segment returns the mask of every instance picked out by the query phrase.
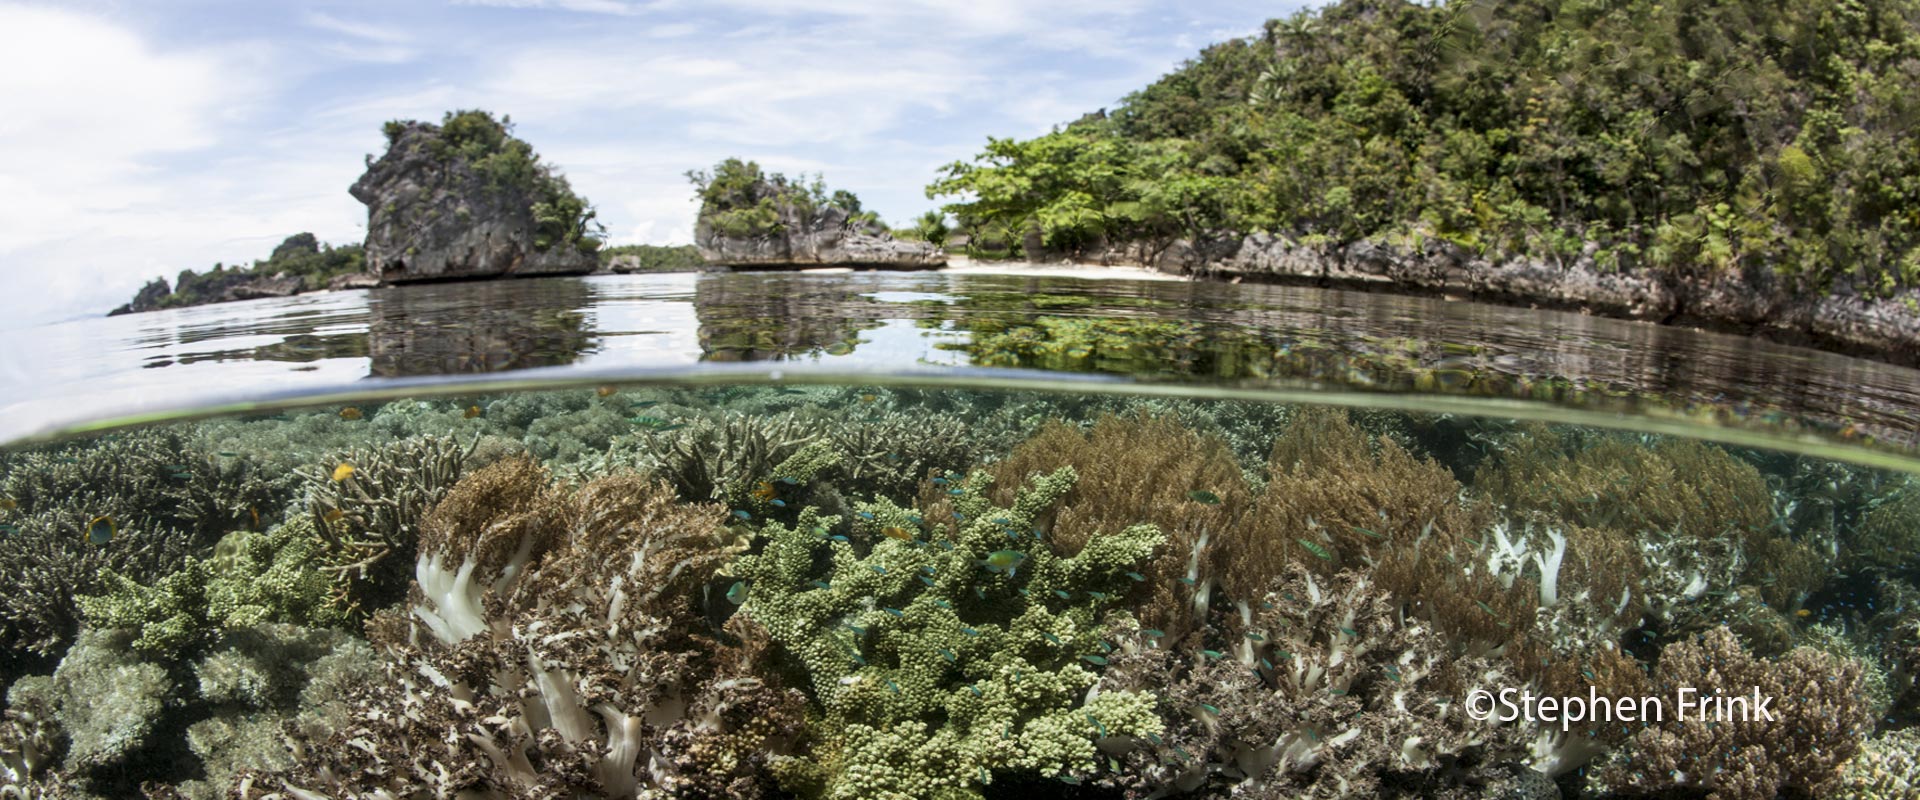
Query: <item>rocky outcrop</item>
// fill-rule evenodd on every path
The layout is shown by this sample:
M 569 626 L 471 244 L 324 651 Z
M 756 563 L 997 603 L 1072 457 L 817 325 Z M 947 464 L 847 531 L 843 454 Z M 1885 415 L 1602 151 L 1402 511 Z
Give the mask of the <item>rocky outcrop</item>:
M 381 283 L 378 277 L 369 273 L 352 273 L 344 275 L 335 276 L 328 281 L 326 288 L 331 291 L 377 288 Z
M 1593 247 L 1565 264 L 1521 258 L 1493 261 L 1436 239 L 1415 247 L 1367 240 L 1341 245 L 1313 245 L 1277 235 L 1254 234 L 1243 237 L 1228 235 L 1197 243 L 1185 240 L 1127 243 L 1081 257 L 1095 263 L 1143 266 L 1170 273 L 1240 280 L 1356 287 L 1574 310 L 1605 316 L 1716 328 L 1908 364 L 1920 363 L 1920 292 L 1889 299 L 1865 298 L 1843 285 L 1824 293 L 1796 291 L 1767 272 L 1676 277 L 1604 271 L 1592 260 Z
M 879 269 L 936 269 L 946 264 L 946 254 L 928 243 L 897 240 L 874 224 L 853 222 L 846 211 L 832 206 L 821 210 L 808 219 L 793 213 L 790 206 L 774 233 L 727 236 L 703 220 L 696 230 L 696 243 L 707 262 L 728 267 L 768 268 L 800 268 L 822 266 L 844 266 Z
M 595 255 L 576 241 L 542 241 L 535 206 L 544 203 L 541 182 L 559 180 L 524 149 L 515 151 L 531 173 L 478 166 L 466 155 L 471 151 L 436 124 L 407 122 L 389 124 L 389 150 L 349 189 L 355 198 L 369 207 L 366 260 L 368 271 L 386 283 L 445 279 L 589 273 L 598 265 Z M 506 135 L 500 132 L 508 146 L 525 144 Z
M 157 278 L 144 286 L 129 303 L 122 305 L 109 312 L 108 316 L 112 316 L 156 310 L 161 307 L 160 301 L 172 293 L 171 288 L 165 278 Z

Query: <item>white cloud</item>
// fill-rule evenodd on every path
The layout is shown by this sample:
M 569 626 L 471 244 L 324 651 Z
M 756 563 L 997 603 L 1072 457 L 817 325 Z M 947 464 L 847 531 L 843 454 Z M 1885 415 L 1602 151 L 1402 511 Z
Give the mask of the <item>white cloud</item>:
M 333 32 L 364 40 L 387 44 L 396 44 L 408 42 L 412 37 L 401 31 L 364 22 L 343 19 L 319 12 L 311 12 L 305 16 L 305 23 L 310 27 Z
M 648 4 L 628 2 L 621 0 L 455 0 L 455 5 L 463 5 L 526 9 L 551 9 L 587 13 L 608 14 L 624 16 L 638 14 L 647 9 Z

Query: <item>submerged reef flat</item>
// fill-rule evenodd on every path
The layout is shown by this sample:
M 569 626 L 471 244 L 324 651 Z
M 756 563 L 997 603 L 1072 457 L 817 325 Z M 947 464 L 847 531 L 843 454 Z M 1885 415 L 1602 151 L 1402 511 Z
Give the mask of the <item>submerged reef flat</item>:
M 0 453 L 0 690 L 0 797 L 333 798 L 1636 798 L 1920 798 L 1920 568 L 1920 480 L 1804 457 L 1647 435 L 1452 416 L 1238 402 L 849 386 L 610 387 L 588 390 L 394 401 L 182 423 Z M 1500 698 L 1528 697 L 1525 714 L 1488 713 Z M 1679 712 L 1690 697 L 1735 716 Z

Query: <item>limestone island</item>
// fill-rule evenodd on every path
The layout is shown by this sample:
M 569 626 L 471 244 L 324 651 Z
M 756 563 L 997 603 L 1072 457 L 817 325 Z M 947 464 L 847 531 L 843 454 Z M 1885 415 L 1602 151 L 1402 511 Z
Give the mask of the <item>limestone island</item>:
M 707 263 L 730 268 L 787 269 L 834 266 L 903 270 L 937 269 L 946 265 L 946 253 L 929 242 L 896 239 L 872 212 L 863 211 L 858 197 L 846 190 L 829 191 L 819 176 L 810 183 L 763 171 L 757 163 L 730 157 L 710 171 L 689 172 L 701 203 L 695 230 L 696 246 Z

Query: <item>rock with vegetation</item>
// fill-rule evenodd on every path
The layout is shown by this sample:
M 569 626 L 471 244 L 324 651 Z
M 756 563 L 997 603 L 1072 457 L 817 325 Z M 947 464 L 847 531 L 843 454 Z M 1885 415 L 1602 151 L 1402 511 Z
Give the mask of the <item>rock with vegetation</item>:
M 700 270 L 706 263 L 697 248 L 691 245 L 671 246 L 649 245 L 624 245 L 600 249 L 601 271 L 619 274 L 667 272 L 687 272 Z
M 211 303 L 284 296 L 326 288 L 361 288 L 365 286 L 363 248 L 357 244 L 334 246 L 323 244 L 310 232 L 291 235 L 274 249 L 269 258 L 256 261 L 251 267 L 217 264 L 205 273 L 183 270 L 171 286 L 164 278 L 155 279 L 144 286 L 131 301 L 113 310 L 108 316 Z
M 528 143 L 511 135 L 511 119 L 473 110 L 447 113 L 440 125 L 413 121 L 391 121 L 384 128 L 389 148 L 349 190 L 368 207 L 367 270 L 387 282 L 552 274 L 584 274 L 597 268 L 598 230 L 593 211 L 551 164 L 543 163 Z
M 888 269 L 936 268 L 945 265 L 945 253 L 927 242 L 896 240 L 873 213 L 863 211 L 856 195 L 844 190 L 830 192 L 817 177 L 810 185 L 777 173 L 763 172 L 757 163 L 730 158 L 718 164 L 712 172 L 689 172 L 701 204 L 694 238 L 702 256 L 710 263 L 732 267 L 773 267 L 847 266 Z
M 1643 319 L 1695 321 L 1911 360 L 1920 336 L 1920 157 L 1900 145 L 1918 108 L 1911 96 L 1920 6 L 1909 0 L 1876 0 L 1848 5 L 1740 0 L 1707 8 L 1645 0 L 1606 5 L 1550 0 L 1415 2 L 1348 0 L 1268 22 L 1258 35 L 1215 45 L 1119 104 L 1033 140 L 993 139 L 976 159 L 949 165 L 928 191 L 960 200 L 947 206 L 976 242 L 1039 239 L 1050 254 L 1250 278 L 1347 284 L 1555 305 Z

